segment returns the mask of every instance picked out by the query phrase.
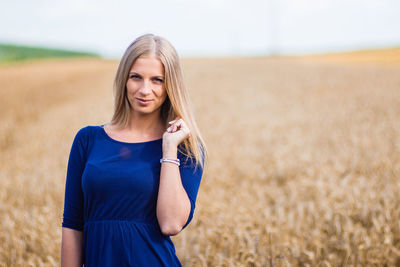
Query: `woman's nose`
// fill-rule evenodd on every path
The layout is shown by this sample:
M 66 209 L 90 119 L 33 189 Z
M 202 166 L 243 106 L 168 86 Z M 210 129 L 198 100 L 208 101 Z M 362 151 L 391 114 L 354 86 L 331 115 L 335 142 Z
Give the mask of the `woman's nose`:
M 144 80 L 144 81 L 141 86 L 140 91 L 143 94 L 149 94 L 151 91 L 151 83 L 148 81 Z

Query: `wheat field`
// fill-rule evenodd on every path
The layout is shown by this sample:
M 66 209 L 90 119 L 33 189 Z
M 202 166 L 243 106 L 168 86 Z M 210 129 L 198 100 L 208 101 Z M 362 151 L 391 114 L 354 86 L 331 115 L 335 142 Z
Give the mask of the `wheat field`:
M 210 154 L 200 187 L 193 222 L 182 232 L 173 238 L 178 256 L 184 266 L 400 266 L 400 61 L 394 57 L 392 61 L 381 60 L 376 56 L 367 60 L 356 60 L 352 57 L 343 56 L 334 60 L 330 57 L 279 57 L 263 58 L 183 59 L 184 72 L 198 122 L 207 143 Z M 60 261 L 61 228 L 67 160 L 74 135 L 83 126 L 101 124 L 110 121 L 113 105 L 112 81 L 118 62 L 114 60 L 96 59 L 64 59 L 35 61 L 0 66 L 0 266 L 58 266 Z

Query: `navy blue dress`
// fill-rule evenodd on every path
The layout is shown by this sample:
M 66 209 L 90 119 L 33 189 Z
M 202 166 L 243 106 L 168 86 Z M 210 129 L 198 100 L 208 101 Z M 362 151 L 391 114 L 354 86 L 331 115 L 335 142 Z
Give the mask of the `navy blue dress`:
M 69 156 L 66 179 L 64 208 L 62 226 L 83 232 L 83 257 L 85 266 L 182 266 L 175 253 L 175 248 L 169 236 L 162 235 L 156 216 L 156 207 L 161 165 L 159 161 L 162 156 L 162 139 L 136 143 L 123 142 L 112 139 L 105 131 L 103 125 L 83 127 L 78 131 L 73 141 Z M 178 151 L 178 157 L 181 161 L 179 168 L 181 176 L 181 180 L 190 200 L 191 206 L 190 214 L 184 228 L 192 219 L 197 195 L 203 171 L 200 165 L 195 169 L 194 161 L 189 160 L 185 164 L 185 156 Z

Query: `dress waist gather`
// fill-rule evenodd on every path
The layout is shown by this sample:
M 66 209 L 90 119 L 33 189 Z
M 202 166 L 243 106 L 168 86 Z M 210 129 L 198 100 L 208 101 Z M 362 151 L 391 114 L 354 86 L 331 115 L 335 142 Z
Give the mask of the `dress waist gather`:
M 91 219 L 85 221 L 84 226 L 85 227 L 91 224 L 97 224 L 106 223 L 104 224 L 127 223 L 140 224 L 149 226 L 153 226 L 158 227 L 158 222 L 153 222 L 148 220 L 132 219 Z

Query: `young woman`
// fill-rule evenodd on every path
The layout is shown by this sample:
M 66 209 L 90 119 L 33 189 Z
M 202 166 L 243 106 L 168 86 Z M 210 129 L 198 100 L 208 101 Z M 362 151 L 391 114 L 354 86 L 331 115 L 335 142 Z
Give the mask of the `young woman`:
M 77 133 L 72 144 L 68 162 L 62 230 L 61 263 L 62 267 L 73 266 L 175 266 L 181 266 L 170 237 L 177 234 L 185 228 L 192 219 L 197 195 L 207 155 L 206 146 L 195 122 L 187 90 L 184 84 L 180 60 L 173 46 L 162 37 L 147 34 L 136 39 L 126 50 L 120 62 L 114 82 L 115 96 L 114 112 L 110 123 L 83 127 Z

